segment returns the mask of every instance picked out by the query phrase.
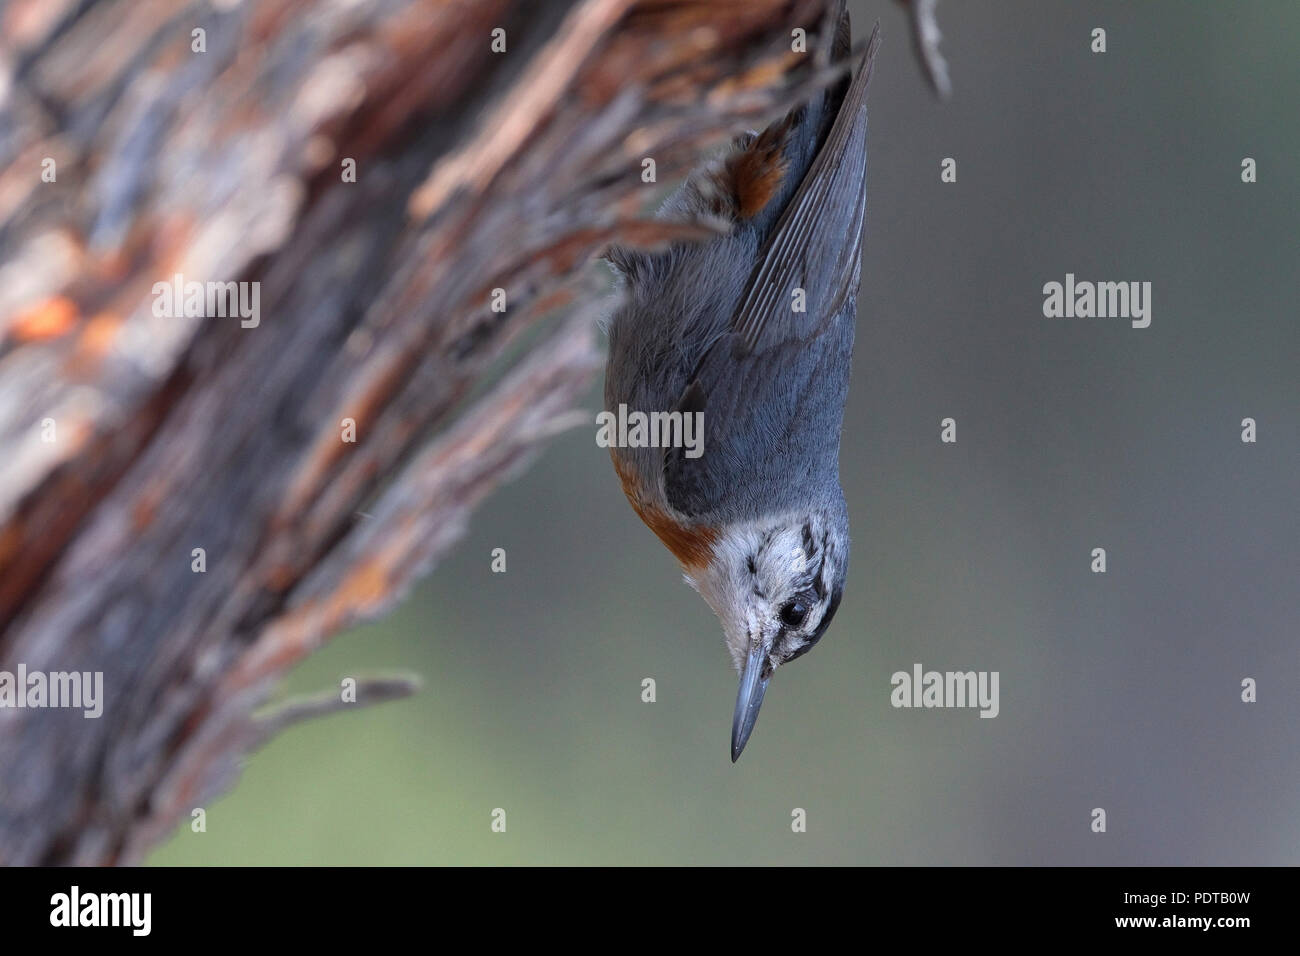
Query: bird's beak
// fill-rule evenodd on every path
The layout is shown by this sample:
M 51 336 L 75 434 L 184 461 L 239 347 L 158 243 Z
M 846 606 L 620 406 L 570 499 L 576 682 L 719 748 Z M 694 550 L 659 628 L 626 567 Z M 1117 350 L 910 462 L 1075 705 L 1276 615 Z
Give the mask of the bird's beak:
M 771 675 L 762 677 L 766 659 L 766 650 L 761 641 L 754 641 L 742 671 L 733 720 L 731 751 L 733 764 L 738 760 L 753 730 Z

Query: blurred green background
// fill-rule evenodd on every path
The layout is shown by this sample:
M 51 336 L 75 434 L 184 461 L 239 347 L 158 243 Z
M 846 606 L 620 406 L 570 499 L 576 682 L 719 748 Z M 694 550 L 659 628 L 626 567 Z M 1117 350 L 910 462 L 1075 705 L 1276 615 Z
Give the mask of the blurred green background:
M 488 501 L 457 550 L 392 616 L 338 637 L 296 672 L 285 692 L 310 692 L 373 671 L 416 670 L 426 682 L 418 697 L 297 726 L 252 757 L 237 788 L 208 807 L 206 834 L 183 827 L 150 858 L 156 864 L 876 863 L 881 864 L 1294 864 L 1300 861 L 1300 641 L 1300 474 L 1298 125 L 1300 7 L 1293 3 L 1070 2 L 944 3 L 938 8 L 955 96 L 940 105 L 924 86 L 897 3 L 852 3 L 858 37 L 879 17 L 884 41 L 871 91 L 868 224 L 855 368 L 840 460 L 855 539 L 849 586 L 834 626 L 815 652 L 777 674 L 745 756 L 732 767 L 727 749 L 736 682 L 715 619 L 625 502 L 593 427 L 561 435 L 532 469 Z M 1044 319 L 1041 287 L 1070 271 L 1082 279 L 1152 281 L 1152 327 L 1139 331 L 1120 319 Z M 999 670 L 1002 713 L 890 708 L 890 674 L 918 663 L 939 670 Z M 1107 548 L 1109 573 L 1089 572 L 1091 548 Z M 957 419 L 958 444 L 940 444 L 939 421 Z M 1240 702 L 1241 678 L 1258 679 L 1259 703 Z M 1090 833 L 1091 808 L 1107 809 L 1108 833 Z M 1240 420 L 1258 420 L 1258 444 L 1240 442 Z M 944 156 L 958 160 L 957 184 L 939 182 Z M 1244 156 L 1258 160 L 1258 184 L 1240 182 Z M 1106 28 L 1108 53 L 1089 52 L 1092 28 Z M 657 703 L 641 703 L 642 678 L 657 681 Z M 490 572 L 494 547 L 507 550 L 507 573 Z M 807 810 L 807 833 L 790 832 L 794 807 Z M 490 832 L 491 812 L 506 809 L 507 833 Z

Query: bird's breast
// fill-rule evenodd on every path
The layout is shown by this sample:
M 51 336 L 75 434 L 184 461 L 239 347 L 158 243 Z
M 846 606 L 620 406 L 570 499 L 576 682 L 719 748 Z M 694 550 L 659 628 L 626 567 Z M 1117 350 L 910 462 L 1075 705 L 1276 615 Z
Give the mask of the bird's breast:
M 657 488 L 649 488 L 633 464 L 620 455 L 619 449 L 611 448 L 611 457 L 627 500 L 646 526 L 650 528 L 676 558 L 686 572 L 694 574 L 708 566 L 713 554 L 713 546 L 718 534 L 717 530 L 707 525 L 693 523 L 679 518 L 660 502 L 662 495 Z

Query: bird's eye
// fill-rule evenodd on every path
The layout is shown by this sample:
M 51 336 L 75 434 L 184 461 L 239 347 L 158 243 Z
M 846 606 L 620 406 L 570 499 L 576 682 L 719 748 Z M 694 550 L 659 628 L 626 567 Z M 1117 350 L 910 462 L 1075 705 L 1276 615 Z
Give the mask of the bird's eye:
M 786 626 L 794 628 L 801 626 L 806 618 L 809 608 L 804 601 L 796 599 L 784 605 L 780 611 L 780 619 Z

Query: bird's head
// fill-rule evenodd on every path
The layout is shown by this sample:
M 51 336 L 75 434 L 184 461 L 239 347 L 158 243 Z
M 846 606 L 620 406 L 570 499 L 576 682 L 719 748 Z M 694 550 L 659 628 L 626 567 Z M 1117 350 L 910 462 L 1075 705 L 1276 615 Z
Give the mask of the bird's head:
M 733 763 L 738 758 L 752 731 L 771 676 L 778 667 L 808 652 L 823 637 L 840 603 L 846 577 L 849 548 L 847 522 L 841 501 L 839 508 L 795 512 L 763 520 L 735 524 L 719 529 L 708 564 L 687 573 L 685 581 L 702 595 L 722 623 L 726 643 L 741 678 L 733 720 L 731 750 Z

